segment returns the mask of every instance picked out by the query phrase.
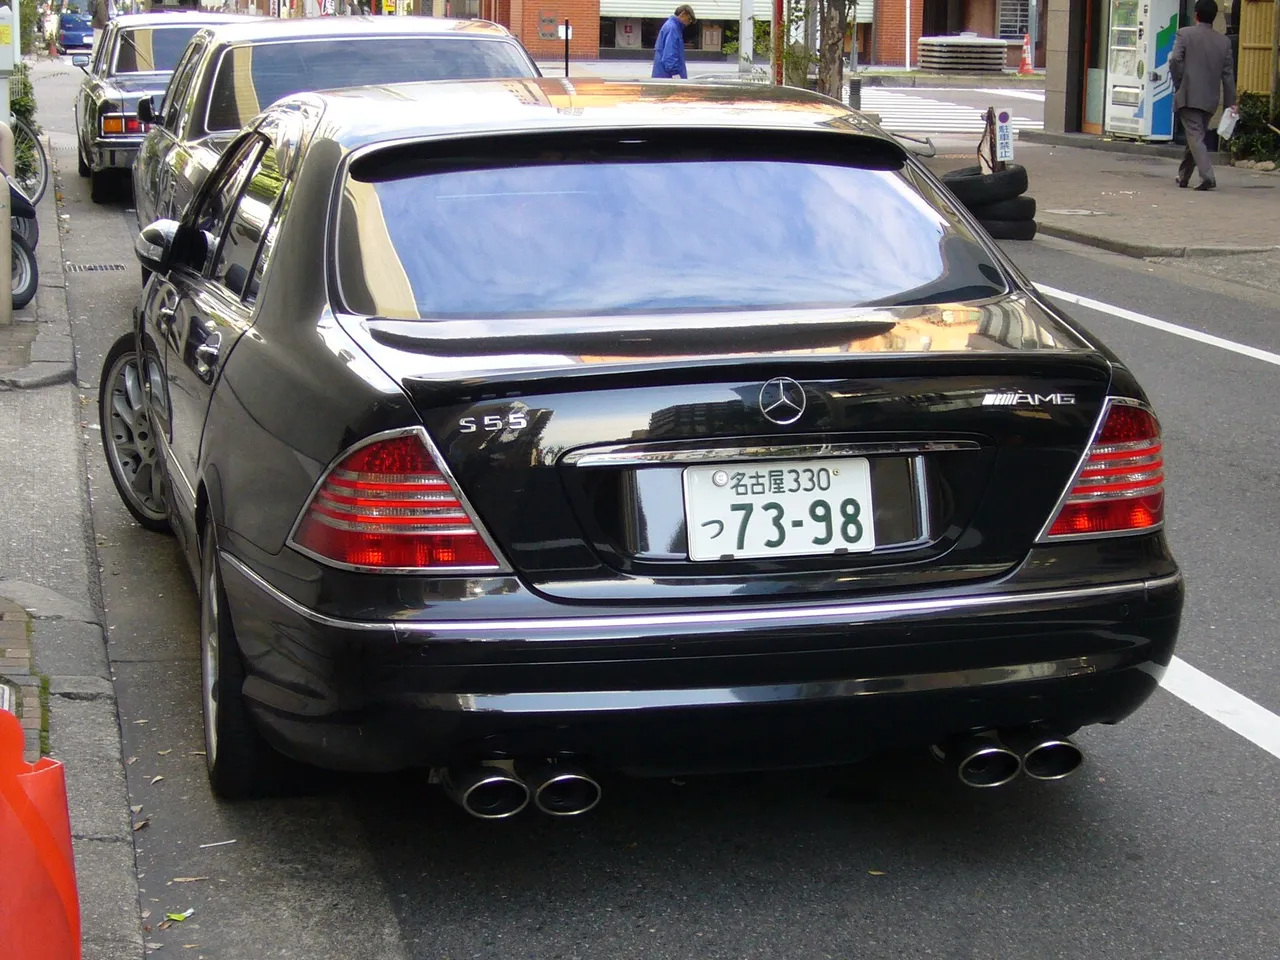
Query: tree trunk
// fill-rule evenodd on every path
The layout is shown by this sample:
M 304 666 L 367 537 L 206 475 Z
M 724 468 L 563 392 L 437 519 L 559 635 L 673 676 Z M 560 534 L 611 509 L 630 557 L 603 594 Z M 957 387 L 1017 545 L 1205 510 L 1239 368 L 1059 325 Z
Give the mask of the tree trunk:
M 842 101 L 842 86 L 844 58 L 843 44 L 850 4 L 849 0 L 825 0 L 821 7 L 820 22 L 818 72 L 818 92 Z

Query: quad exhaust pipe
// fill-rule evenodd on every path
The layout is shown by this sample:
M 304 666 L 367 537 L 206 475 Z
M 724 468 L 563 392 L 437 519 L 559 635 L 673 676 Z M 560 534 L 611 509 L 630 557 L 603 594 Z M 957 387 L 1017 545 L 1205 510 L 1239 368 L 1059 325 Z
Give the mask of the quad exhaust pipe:
M 586 813 L 598 804 L 602 796 L 602 790 L 598 782 L 578 767 L 565 764 L 545 763 L 515 772 L 503 765 L 483 764 L 471 768 L 449 769 L 442 772 L 440 782 L 447 796 L 468 813 L 480 819 L 503 819 L 517 815 L 532 801 L 537 808 L 548 815 L 562 817 Z
M 1069 738 L 1057 735 L 1047 726 L 1037 725 L 1013 730 L 991 731 L 963 736 L 946 744 L 931 746 L 931 751 L 936 758 L 952 766 L 962 783 L 975 788 L 993 788 L 1011 783 L 1021 772 L 1036 780 L 1061 780 L 1076 772 L 1083 762 L 1083 752 Z

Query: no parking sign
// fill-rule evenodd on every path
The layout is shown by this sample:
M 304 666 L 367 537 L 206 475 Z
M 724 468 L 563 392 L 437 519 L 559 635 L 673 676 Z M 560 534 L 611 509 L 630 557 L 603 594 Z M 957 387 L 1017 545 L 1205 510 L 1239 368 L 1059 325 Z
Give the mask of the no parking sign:
M 1009 110 L 1000 110 L 996 118 L 996 161 L 1011 161 L 1014 155 L 1013 132 L 1011 122 L 1012 118 Z

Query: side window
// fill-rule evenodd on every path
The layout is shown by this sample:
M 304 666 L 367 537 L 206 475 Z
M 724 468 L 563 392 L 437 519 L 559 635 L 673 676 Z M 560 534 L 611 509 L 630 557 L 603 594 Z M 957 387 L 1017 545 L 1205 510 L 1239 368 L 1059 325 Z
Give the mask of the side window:
M 255 299 L 268 252 L 263 243 L 274 210 L 284 187 L 284 180 L 275 148 L 269 144 L 263 149 L 231 216 L 229 226 L 217 256 L 212 278 L 248 303 Z M 264 255 L 257 256 L 261 248 Z
M 175 70 L 168 85 L 161 105 L 157 113 L 162 119 L 163 125 L 171 131 L 176 131 L 178 119 L 203 53 L 203 44 L 192 43 L 187 49 Z
M 115 45 L 114 41 L 119 32 L 118 30 L 110 30 L 98 43 L 94 52 L 94 58 L 90 68 L 90 73 L 96 76 L 105 76 L 108 72 L 110 57 L 114 55 L 113 49 Z
M 250 172 L 254 167 L 264 145 L 262 139 L 256 135 L 250 135 L 233 146 L 225 160 L 211 178 L 194 218 L 193 226 L 204 235 L 205 259 L 202 272 L 210 276 L 220 247 L 220 240 L 226 231 L 231 216 L 235 209 Z

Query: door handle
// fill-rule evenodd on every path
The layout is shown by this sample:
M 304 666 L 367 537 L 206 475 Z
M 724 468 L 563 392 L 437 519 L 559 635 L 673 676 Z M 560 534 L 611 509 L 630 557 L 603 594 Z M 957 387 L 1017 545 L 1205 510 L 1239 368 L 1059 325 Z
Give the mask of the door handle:
M 173 324 L 176 314 L 176 309 L 166 307 L 158 310 L 157 313 L 156 324 L 158 329 L 165 332 Z
M 213 365 L 216 361 L 218 357 L 220 348 L 220 343 L 215 339 L 200 345 L 194 351 L 197 359 L 208 365 Z

